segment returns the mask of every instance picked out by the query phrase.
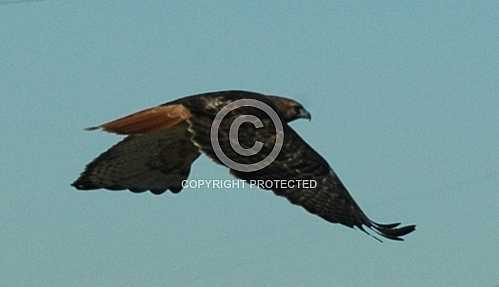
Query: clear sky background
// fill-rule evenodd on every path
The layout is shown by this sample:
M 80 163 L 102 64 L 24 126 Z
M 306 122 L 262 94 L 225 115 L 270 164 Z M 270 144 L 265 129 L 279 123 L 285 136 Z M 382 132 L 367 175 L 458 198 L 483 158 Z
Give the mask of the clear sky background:
M 467 286 L 496 286 L 499 282 L 499 11 L 498 1 L 388 1 L 381 5 L 372 1 L 245 1 L 46 1 L 0 5 L 0 118 L 2 122 L 0 153 L 0 254 L 0 286 Z M 83 128 L 186 95 L 220 89 L 246 89 L 296 98 L 313 114 L 313 120 L 292 123 L 298 132 L 330 162 L 367 214 L 379 222 L 417 223 L 418 229 L 402 243 L 386 241 L 381 244 L 358 231 L 328 223 L 270 193 L 251 191 L 211 191 L 187 190 L 177 195 L 134 194 L 127 192 L 78 192 L 69 185 L 91 159 L 120 139 L 114 135 L 84 132 Z M 191 178 L 230 178 L 226 169 L 204 158 L 195 162 Z

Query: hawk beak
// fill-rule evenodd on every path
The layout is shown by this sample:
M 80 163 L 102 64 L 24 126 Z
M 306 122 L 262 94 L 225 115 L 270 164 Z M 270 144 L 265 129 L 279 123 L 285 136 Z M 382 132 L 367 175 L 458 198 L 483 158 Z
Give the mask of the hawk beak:
M 299 114 L 298 116 L 299 118 L 308 119 L 310 122 L 311 120 L 311 113 L 304 109 L 301 109 Z

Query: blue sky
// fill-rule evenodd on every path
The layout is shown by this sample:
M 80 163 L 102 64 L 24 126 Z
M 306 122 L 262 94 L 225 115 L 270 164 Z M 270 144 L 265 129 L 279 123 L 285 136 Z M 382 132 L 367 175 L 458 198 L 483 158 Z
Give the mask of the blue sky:
M 496 286 L 499 282 L 499 10 L 496 1 L 388 1 L 384 3 L 340 1 L 170 1 L 48 1 L 0 5 L 0 83 L 2 132 L 0 176 L 3 187 L 0 196 L 1 286 L 311 286 L 315 285 L 358 286 Z M 386 242 L 381 244 L 355 230 L 328 223 L 269 193 L 250 191 L 211 191 L 187 190 L 178 195 L 133 194 L 126 192 L 78 192 L 69 186 L 88 161 L 120 139 L 114 135 L 84 132 L 82 128 L 193 93 L 234 88 L 251 90 L 296 98 L 313 114 L 313 120 L 293 123 L 293 127 L 330 162 L 361 206 L 372 218 L 381 222 L 400 221 L 417 224 L 419 229 L 404 242 Z M 192 178 L 230 178 L 226 169 L 203 158 L 194 164 Z

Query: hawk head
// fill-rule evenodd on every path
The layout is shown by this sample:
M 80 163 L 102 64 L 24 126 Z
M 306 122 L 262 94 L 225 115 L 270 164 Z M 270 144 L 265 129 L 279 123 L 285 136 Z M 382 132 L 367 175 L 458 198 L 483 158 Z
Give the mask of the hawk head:
M 298 102 L 292 99 L 276 96 L 270 96 L 269 94 L 268 98 L 277 106 L 287 122 L 290 122 L 302 118 L 306 119 L 311 120 L 311 114 Z

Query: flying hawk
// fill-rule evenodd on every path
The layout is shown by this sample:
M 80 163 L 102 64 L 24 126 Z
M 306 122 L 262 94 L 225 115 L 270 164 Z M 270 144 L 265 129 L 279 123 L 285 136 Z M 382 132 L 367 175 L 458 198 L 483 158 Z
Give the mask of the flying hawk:
M 182 190 L 182 182 L 187 179 L 192 163 L 201 154 L 205 154 L 219 164 L 224 164 L 217 156 L 210 138 L 211 127 L 218 113 L 229 104 L 239 99 L 251 99 L 260 101 L 271 107 L 277 114 L 282 123 L 283 133 L 282 148 L 276 159 L 260 170 L 246 172 L 230 168 L 231 173 L 238 178 L 248 181 L 253 180 L 314 180 L 318 185 L 312 189 L 306 189 L 302 187 L 270 187 L 275 194 L 287 198 L 291 203 L 301 206 L 311 213 L 333 223 L 338 223 L 351 227 L 356 227 L 365 232 L 364 226 L 389 239 L 403 241 L 401 237 L 415 230 L 414 224 L 400 227 L 400 223 L 386 224 L 377 223 L 369 219 L 354 200 L 329 164 L 296 133 L 287 123 L 300 118 L 310 119 L 310 115 L 301 104 L 291 99 L 245 91 L 232 90 L 206 93 L 186 97 L 135 113 L 90 129 L 100 129 L 127 137 L 89 163 L 81 176 L 71 185 L 80 190 L 106 189 L 111 190 L 129 190 L 133 192 L 142 192 L 149 191 L 155 194 L 160 194 L 168 190 L 176 194 Z M 232 160 L 243 163 L 256 163 L 269 154 L 276 142 L 277 136 L 275 125 L 267 115 L 252 107 L 243 107 L 230 112 L 220 126 L 218 137 L 223 152 Z M 231 141 L 230 122 L 243 114 L 251 114 L 260 117 L 264 127 L 258 127 L 248 124 L 242 124 L 237 137 L 242 146 L 251 147 L 256 141 L 263 142 L 260 152 L 244 157 L 228 147 Z

